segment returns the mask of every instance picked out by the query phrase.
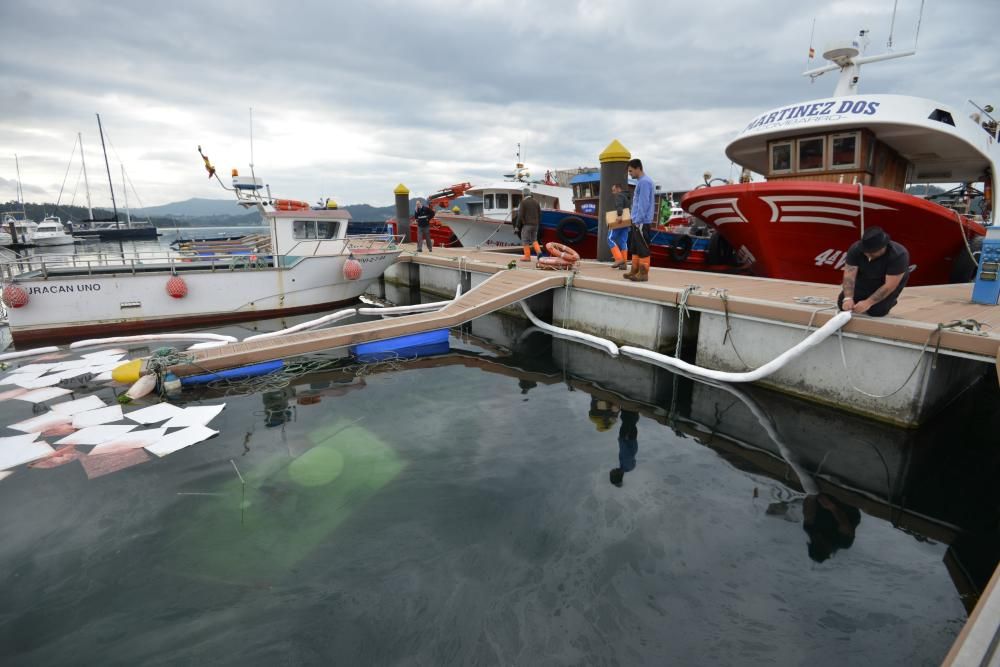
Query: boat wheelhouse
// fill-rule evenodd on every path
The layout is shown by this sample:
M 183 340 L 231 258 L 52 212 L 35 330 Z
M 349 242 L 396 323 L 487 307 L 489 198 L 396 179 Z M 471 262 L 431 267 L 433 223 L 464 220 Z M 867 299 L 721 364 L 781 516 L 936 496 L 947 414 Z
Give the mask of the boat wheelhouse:
M 716 226 L 758 276 L 829 283 L 840 282 L 847 249 L 871 226 L 880 226 L 910 251 L 912 286 L 969 280 L 975 271 L 974 254 L 989 221 L 991 193 L 996 187 L 997 125 L 982 109 L 972 114 L 949 104 L 912 96 L 857 94 L 860 65 L 913 54 L 909 52 L 862 58 L 857 43 L 830 49 L 823 55 L 834 64 L 805 73 L 812 76 L 840 69 L 841 77 L 834 97 L 783 106 L 757 116 L 727 145 L 726 154 L 735 164 L 764 176 L 766 180 L 702 188 L 690 192 L 681 200 L 684 210 Z M 960 183 L 964 192 L 981 195 L 982 212 L 973 214 L 966 202 L 961 211 L 906 192 L 909 186 L 922 183 Z

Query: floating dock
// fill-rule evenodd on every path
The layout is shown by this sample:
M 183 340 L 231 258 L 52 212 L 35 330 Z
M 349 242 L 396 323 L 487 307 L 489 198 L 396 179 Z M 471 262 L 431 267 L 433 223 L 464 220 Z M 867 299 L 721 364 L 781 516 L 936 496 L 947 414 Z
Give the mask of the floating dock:
M 632 283 L 607 264 L 582 260 L 576 272 L 543 271 L 507 252 L 438 248 L 432 253 L 406 254 L 385 273 L 386 297 L 394 301 L 400 290 L 419 290 L 448 297 L 461 285 L 465 294 L 440 311 L 310 332 L 198 351 L 192 364 L 174 369 L 181 375 L 225 368 L 458 325 L 498 309 L 523 317 L 514 305 L 528 298 L 539 315 L 557 325 L 655 351 L 673 353 L 678 335 L 679 310 L 685 310 L 684 340 L 694 352 L 690 361 L 710 369 L 735 372 L 758 368 L 800 342 L 808 333 L 834 317 L 838 286 L 689 271 L 652 269 L 647 283 Z M 843 336 L 834 336 L 761 382 L 767 386 L 811 400 L 907 427 L 917 427 L 989 373 L 1000 372 L 1000 307 L 969 303 L 970 284 L 907 288 L 888 318 L 856 317 L 844 327 Z

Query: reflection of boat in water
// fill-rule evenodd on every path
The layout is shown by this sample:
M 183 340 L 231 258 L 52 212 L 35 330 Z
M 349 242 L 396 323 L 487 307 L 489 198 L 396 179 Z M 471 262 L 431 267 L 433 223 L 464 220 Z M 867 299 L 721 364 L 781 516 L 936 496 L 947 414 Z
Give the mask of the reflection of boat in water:
M 767 177 L 765 182 L 743 182 L 693 190 L 682 199 L 683 209 L 715 226 L 749 265 L 753 273 L 763 277 L 826 283 L 839 283 L 848 248 L 859 239 L 865 227 L 880 226 L 909 250 L 912 268 L 909 285 L 924 285 L 966 281 L 975 275 L 976 262 L 971 258 L 983 238 L 997 182 L 997 125 L 983 109 L 970 113 L 929 99 L 899 95 L 859 95 L 857 87 L 861 64 L 914 54 L 909 52 L 863 57 L 858 42 L 833 47 L 823 54 L 832 64 L 804 73 L 813 76 L 840 69 L 840 78 L 833 97 L 782 107 L 762 114 L 750 122 L 725 149 L 732 162 Z M 905 191 L 911 183 L 961 183 L 965 195 L 981 194 L 982 215 L 972 213 L 967 196 L 960 207 L 950 208 Z M 981 192 L 971 188 L 976 182 L 984 183 Z
M 85 336 L 110 332 L 141 331 L 208 323 L 248 320 L 321 310 L 354 300 L 396 260 L 401 250 L 384 236 L 347 236 L 347 211 L 303 210 L 279 210 L 259 193 L 262 183 L 236 177 L 233 182 L 241 204 L 258 208 L 268 222 L 271 251 L 266 254 L 213 253 L 208 257 L 195 256 L 184 262 L 170 252 L 134 252 L 88 260 L 74 256 L 46 256 L 2 263 L 5 286 L 3 293 L 15 342 Z

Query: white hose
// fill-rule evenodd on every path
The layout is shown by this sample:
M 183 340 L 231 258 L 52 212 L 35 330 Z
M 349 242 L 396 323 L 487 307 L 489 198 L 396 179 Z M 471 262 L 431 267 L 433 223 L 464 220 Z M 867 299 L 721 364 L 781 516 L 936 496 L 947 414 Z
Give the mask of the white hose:
M 78 349 L 88 347 L 112 344 L 160 341 L 181 340 L 238 342 L 238 339 L 232 336 L 207 333 L 169 333 L 165 334 L 154 334 L 81 340 L 70 344 L 70 349 Z
M 18 351 L 0 354 L 0 361 L 4 361 L 29 357 L 47 353 L 58 352 L 60 348 L 53 346 L 45 347 L 22 351 Z
M 277 331 L 259 334 L 245 338 L 243 342 L 266 339 L 281 336 L 288 334 L 321 326 L 325 324 L 356 315 L 359 310 L 352 308 L 334 312 L 316 319 L 312 320 Z
M 655 364 L 671 368 L 676 368 L 695 375 L 722 382 L 754 382 L 769 376 L 823 341 L 850 321 L 852 315 L 851 311 L 842 311 L 829 320 L 824 326 L 815 331 L 802 341 L 782 354 L 754 370 L 745 372 L 726 372 L 707 369 L 688 363 L 678 359 L 640 348 L 629 346 L 621 346 L 621 352 L 628 356 L 648 361 Z
M 599 337 L 584 333 L 551 325 L 540 320 L 536 317 L 524 301 L 521 301 L 520 304 L 525 314 L 532 323 L 540 329 L 549 333 L 562 337 L 569 338 L 581 341 L 603 350 L 613 356 L 618 356 L 619 350 L 618 346 L 611 341 Z
M 359 308 L 357 312 L 361 315 L 385 315 L 410 314 L 438 310 L 452 303 L 452 300 L 445 301 L 433 302 L 405 306 L 385 307 L 369 307 Z

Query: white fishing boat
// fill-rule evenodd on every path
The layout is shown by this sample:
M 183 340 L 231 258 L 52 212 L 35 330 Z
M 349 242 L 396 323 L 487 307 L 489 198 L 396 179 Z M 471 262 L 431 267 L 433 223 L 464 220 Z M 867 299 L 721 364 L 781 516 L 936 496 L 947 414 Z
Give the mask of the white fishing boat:
M 8 239 L 3 245 L 30 245 L 33 241 L 37 223 L 22 216 L 18 217 L 14 214 L 7 213 L 3 215 L 2 225 L 0 225 Z
M 2 294 L 15 344 L 44 340 L 68 340 L 94 336 L 279 317 L 328 309 L 357 299 L 400 255 L 397 237 L 382 235 L 347 236 L 350 214 L 343 210 L 316 210 L 263 196 L 261 180 L 235 177 L 232 184 L 242 206 L 258 208 L 268 224 L 272 250 L 268 255 L 243 252 L 228 254 L 210 253 L 194 257 L 183 257 L 170 251 L 83 255 L 47 255 L 0 262 L 4 285 Z
M 72 245 L 75 241 L 71 234 L 67 233 L 59 217 L 55 216 L 46 216 L 36 227 L 32 239 L 32 243 L 37 246 L 49 246 Z
M 466 215 L 440 211 L 435 216 L 442 225 L 449 226 L 463 247 L 498 247 L 521 246 L 521 240 L 514 231 L 512 220 L 520 204 L 525 188 L 529 189 L 543 210 L 543 216 L 545 211 L 561 211 L 572 217 L 573 193 L 571 188 L 544 181 L 540 182 L 528 180 L 530 175 L 522 163 L 518 163 L 513 174 L 508 175 L 506 180 L 479 185 L 467 190 L 465 194 L 482 197 L 482 213 L 478 215 Z

